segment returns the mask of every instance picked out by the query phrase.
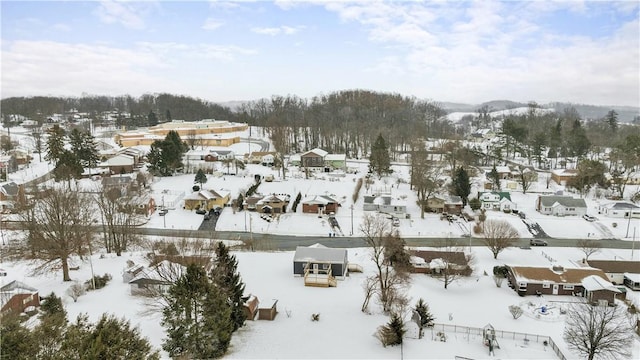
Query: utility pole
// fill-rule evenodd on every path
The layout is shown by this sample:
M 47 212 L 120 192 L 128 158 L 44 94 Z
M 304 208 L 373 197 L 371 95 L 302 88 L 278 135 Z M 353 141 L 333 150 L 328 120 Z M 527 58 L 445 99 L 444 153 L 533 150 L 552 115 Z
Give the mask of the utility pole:
M 354 205 L 353 204 L 350 206 L 351 214 L 351 231 L 350 235 L 353 235 L 354 233 L 353 216 Z

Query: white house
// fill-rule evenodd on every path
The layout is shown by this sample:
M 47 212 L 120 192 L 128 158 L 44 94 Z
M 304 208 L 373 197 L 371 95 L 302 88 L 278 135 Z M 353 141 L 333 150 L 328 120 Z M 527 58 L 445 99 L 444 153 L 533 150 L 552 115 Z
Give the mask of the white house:
M 477 196 L 481 203 L 481 208 L 488 210 L 498 210 L 502 211 L 507 210 L 512 210 L 518 207 L 517 205 L 511 201 L 509 192 L 482 192 Z
M 262 156 L 261 160 L 261 164 L 265 166 L 273 166 L 275 161 L 275 156 L 272 154 L 266 154 Z
M 632 203 L 628 202 L 611 202 L 609 203 L 603 204 L 598 207 L 598 213 L 613 218 L 621 218 L 628 219 L 631 214 L 631 218 L 640 218 L 640 207 Z
M 580 216 L 586 214 L 587 210 L 587 206 L 584 199 L 567 196 L 551 195 L 540 195 L 536 202 L 536 210 L 542 214 L 558 216 Z

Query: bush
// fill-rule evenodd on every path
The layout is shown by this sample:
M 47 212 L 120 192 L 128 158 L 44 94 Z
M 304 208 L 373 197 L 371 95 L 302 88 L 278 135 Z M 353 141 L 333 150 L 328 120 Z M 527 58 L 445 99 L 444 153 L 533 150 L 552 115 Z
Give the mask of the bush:
M 473 228 L 474 235 L 475 234 L 482 234 L 483 232 L 482 226 L 478 223 L 476 223 Z
M 69 296 L 76 302 L 79 297 L 85 294 L 85 289 L 83 285 L 78 282 L 74 282 L 67 290 L 66 292 L 68 296 Z
M 200 190 L 200 186 L 196 185 L 195 184 L 192 188 L 193 191 L 196 192 Z
M 108 282 L 112 279 L 111 275 L 107 273 L 106 273 L 102 276 L 95 275 L 93 278 L 93 283 L 91 278 L 85 282 L 85 287 L 89 290 L 93 290 L 94 283 L 95 285 L 95 290 L 100 289 L 106 286 Z
M 480 209 L 481 207 L 481 201 L 477 198 L 473 198 L 469 200 L 469 206 L 470 206 L 472 210 L 476 211 Z
M 523 311 L 521 307 L 516 305 L 511 305 L 510 307 L 509 305 L 509 310 L 512 315 L 515 318 L 513 319 L 518 319 L 523 313 Z
M 406 331 L 404 327 L 404 323 L 402 319 L 396 314 L 392 314 L 390 321 L 385 325 L 379 327 L 375 335 L 381 342 L 384 347 L 391 345 L 399 345 L 403 343 L 403 337 Z

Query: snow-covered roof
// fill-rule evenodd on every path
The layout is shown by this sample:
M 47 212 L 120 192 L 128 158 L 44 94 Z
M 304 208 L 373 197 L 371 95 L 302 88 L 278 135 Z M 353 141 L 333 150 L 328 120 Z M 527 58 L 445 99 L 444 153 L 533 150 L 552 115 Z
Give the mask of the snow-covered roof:
M 582 280 L 589 276 L 594 275 L 601 277 L 603 279 L 608 281 L 606 275 L 602 270 L 588 267 L 570 268 L 556 267 L 558 268 L 542 267 L 510 266 L 515 278 L 517 282 L 540 283 L 548 282 L 572 284 L 581 284 Z
M 585 200 L 581 198 L 574 198 L 569 196 L 546 195 L 548 196 L 541 196 L 539 197 L 541 205 L 545 207 L 554 207 L 560 205 L 567 207 L 586 208 L 587 206 Z
M 333 263 L 341 263 L 346 262 L 347 256 L 347 249 L 331 248 L 310 247 L 306 247 L 298 246 L 294 255 L 294 262 L 319 261 L 325 261 Z
M 346 154 L 328 154 L 323 158 L 327 161 L 345 161 L 346 159 Z
M 334 199 L 328 196 L 324 195 L 315 195 L 313 196 L 309 196 L 305 198 L 301 201 L 302 204 L 313 205 L 326 205 L 330 203 L 336 203 L 338 202 Z
M 596 275 L 590 275 L 582 280 L 582 285 L 586 290 L 591 291 L 606 290 L 615 292 L 620 293 L 621 291 L 614 286 L 611 282 L 607 281 Z
M 302 156 L 313 153 L 323 158 L 328 154 L 328 152 L 319 148 L 315 148 L 302 154 L 301 156 Z
M 185 266 L 167 260 L 163 260 L 154 266 L 141 271 L 128 283 L 135 283 L 143 281 L 149 281 L 167 283 L 180 277 L 181 274 L 187 270 Z
M 623 276 L 634 282 L 640 282 L 640 274 L 632 273 L 624 273 L 624 275 Z

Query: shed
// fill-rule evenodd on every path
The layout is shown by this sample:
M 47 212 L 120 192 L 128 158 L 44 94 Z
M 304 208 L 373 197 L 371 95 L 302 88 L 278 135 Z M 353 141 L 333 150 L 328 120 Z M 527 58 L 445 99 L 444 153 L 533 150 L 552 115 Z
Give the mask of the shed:
M 640 291 L 640 274 L 624 273 L 624 285 L 631 289 L 636 291 Z
M 582 281 L 582 285 L 585 291 L 584 295 L 588 303 L 595 304 L 601 304 L 614 305 L 616 296 L 622 292 L 610 282 L 597 275 L 591 275 L 586 277 Z
M 259 307 L 258 312 L 258 320 L 274 320 L 278 312 L 277 311 L 277 304 L 278 300 L 276 299 L 271 299 L 271 300 L 264 302 L 264 306 Z
M 293 264 L 293 274 L 299 276 L 304 276 L 306 269 L 318 269 L 331 270 L 331 275 L 337 278 L 344 278 L 348 273 L 348 253 L 346 249 L 328 248 L 320 244 L 317 244 L 307 247 L 298 246 L 294 255 Z
M 20 313 L 25 311 L 28 307 L 33 306 L 37 307 L 40 306 L 40 298 L 37 289 L 27 285 L 19 281 L 12 281 L 0 288 L 0 318 L 10 313 Z
M 259 308 L 259 302 L 258 298 L 254 295 L 250 295 L 242 298 L 243 302 L 243 310 L 247 320 L 255 320 L 255 318 L 258 312 Z

